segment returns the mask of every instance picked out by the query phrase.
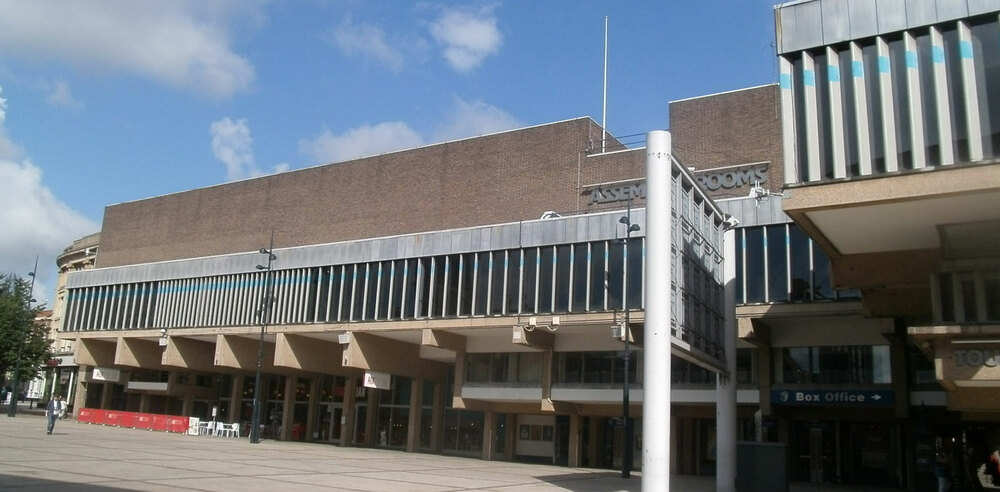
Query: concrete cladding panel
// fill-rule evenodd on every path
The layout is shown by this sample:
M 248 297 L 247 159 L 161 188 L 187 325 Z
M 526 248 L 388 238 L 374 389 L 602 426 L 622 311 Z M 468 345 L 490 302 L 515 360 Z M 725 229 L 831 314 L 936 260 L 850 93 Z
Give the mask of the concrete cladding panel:
M 584 157 L 600 139 L 601 128 L 588 117 L 278 174 L 106 207 L 97 267 L 105 267 L 253 251 L 267 245 L 273 228 L 275 247 L 282 248 L 534 219 L 549 209 L 564 213 L 586 211 L 578 190 L 580 180 L 598 176 L 602 171 L 581 168 Z M 626 151 L 604 160 L 604 167 L 620 179 L 643 175 L 643 161 Z
M 1000 10 L 1000 3 L 996 0 L 808 0 L 781 4 L 776 7 L 776 34 L 780 54 L 804 50 L 821 46 L 940 23 Z

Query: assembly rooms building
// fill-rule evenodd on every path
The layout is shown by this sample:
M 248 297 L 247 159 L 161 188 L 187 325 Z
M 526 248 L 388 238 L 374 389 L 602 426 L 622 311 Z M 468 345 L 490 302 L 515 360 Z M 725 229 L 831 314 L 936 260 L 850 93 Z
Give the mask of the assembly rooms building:
M 581 118 L 107 206 L 95 269 L 67 275 L 65 311 L 56 314 L 61 337 L 76 340 L 77 406 L 187 415 L 244 424 L 251 420 L 262 306 L 270 298 L 270 323 L 263 338 L 262 430 L 264 437 L 607 468 L 621 466 L 622 382 L 628 377 L 633 417 L 642 415 L 642 333 L 645 293 L 645 153 L 603 133 L 590 118 Z M 776 7 L 779 84 L 671 102 L 670 119 L 674 158 L 672 204 L 675 233 L 669 301 L 676 343 L 672 372 L 671 471 L 712 474 L 715 466 L 715 385 L 723 341 L 721 218 L 728 214 L 740 221 L 735 232 L 738 438 L 785 443 L 792 480 L 916 487 L 928 482 L 935 453 L 949 456 L 957 471 L 982 461 L 999 440 L 1000 354 L 1000 174 L 996 159 L 1000 145 L 1000 3 L 984 1 L 808 0 Z M 621 326 L 626 312 L 632 327 L 631 363 L 627 372 Z M 272 235 L 274 259 L 267 268 Z

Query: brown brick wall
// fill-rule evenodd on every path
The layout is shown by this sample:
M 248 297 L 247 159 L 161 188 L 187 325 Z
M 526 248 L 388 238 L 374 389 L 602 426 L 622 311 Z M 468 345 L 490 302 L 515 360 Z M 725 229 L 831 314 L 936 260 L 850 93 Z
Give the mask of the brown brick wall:
M 685 166 L 706 169 L 755 162 L 770 161 L 767 183 L 760 184 L 766 189 L 777 191 L 783 186 L 783 165 L 781 139 L 780 101 L 777 84 L 765 86 L 673 102 L 669 104 L 670 126 L 674 154 Z M 743 187 L 727 192 L 721 191 L 713 194 L 714 199 L 748 195 L 748 187 Z
M 267 245 L 272 226 L 277 248 L 506 222 L 537 218 L 546 210 L 568 213 L 585 211 L 587 203 L 578 190 L 578 185 L 642 176 L 645 156 L 639 150 L 587 159 L 587 150 L 600 143 L 601 127 L 588 117 L 557 123 L 268 176 L 109 206 L 105 211 L 97 266 L 106 267 L 257 250 Z

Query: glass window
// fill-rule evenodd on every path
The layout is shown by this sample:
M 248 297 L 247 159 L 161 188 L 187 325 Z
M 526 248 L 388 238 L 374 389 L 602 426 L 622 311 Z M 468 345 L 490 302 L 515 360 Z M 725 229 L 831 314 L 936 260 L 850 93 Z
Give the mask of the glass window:
M 538 305 L 537 312 L 542 313 L 548 313 L 553 312 L 553 276 L 555 264 L 554 257 L 554 247 L 540 247 L 539 254 L 540 261 L 538 273 Z
M 608 309 L 615 310 L 620 310 L 624 308 L 623 297 L 624 287 L 623 280 L 625 260 L 624 256 L 625 252 L 623 243 L 617 241 L 609 241 L 607 246 L 608 270 L 607 284 L 608 286 Z
M 781 354 L 783 383 L 793 384 L 891 384 L 890 346 L 886 345 L 877 346 L 834 346 L 812 347 L 792 347 L 777 349 Z
M 573 254 L 571 245 L 558 245 L 556 248 L 556 274 L 555 297 L 556 299 L 554 312 L 568 312 L 570 309 L 570 293 L 571 285 L 570 281 L 571 275 Z
M 414 317 L 414 312 L 416 305 L 416 301 L 418 281 L 418 264 L 416 259 L 406 259 L 404 272 L 405 276 L 403 310 L 401 316 L 404 319 L 410 319 Z
M 525 249 L 523 258 L 524 270 L 523 281 L 521 293 L 521 312 L 528 313 L 536 313 L 535 302 L 538 267 L 538 250 L 534 248 Z
M 590 257 L 590 248 L 588 243 L 584 243 L 574 245 L 571 260 L 573 264 L 572 312 L 582 312 L 586 311 L 587 297 L 588 277 Z
M 606 242 L 605 241 L 591 243 L 590 260 L 590 277 L 589 288 L 590 292 L 589 303 L 589 307 L 591 311 L 604 310 L 605 287 L 607 280 L 607 268 L 606 264 L 607 258 Z
M 366 289 L 366 296 L 364 318 L 366 320 L 371 320 L 375 319 L 375 309 L 378 291 L 380 276 L 380 263 L 374 262 L 368 264 L 368 279 Z
M 466 382 L 486 383 L 490 382 L 490 370 L 491 354 L 469 353 L 466 356 Z
M 391 319 L 400 319 L 402 312 L 402 305 L 405 262 L 400 259 L 392 262 L 392 270 L 389 278 L 391 283 L 390 287 L 391 293 L 389 300 L 389 315 Z
M 520 312 L 519 306 L 520 296 L 520 289 L 522 265 L 521 250 L 517 249 L 507 251 L 506 269 L 507 268 L 505 301 L 506 303 L 506 312 L 510 314 L 515 314 Z
M 446 256 L 433 257 L 431 269 L 430 280 L 433 284 L 430 291 L 431 303 L 429 317 L 438 317 L 444 315 L 444 299 L 446 295 Z
M 790 301 L 812 301 L 811 249 L 811 241 L 805 233 L 795 225 L 789 225 L 789 245 L 791 253 L 791 289 Z
M 830 260 L 817 244 L 813 243 L 813 262 L 814 266 L 813 285 L 813 294 L 814 300 L 831 300 L 835 299 L 835 293 L 832 284 L 832 278 L 831 273 L 832 265 Z
M 518 367 L 517 368 L 517 381 L 523 383 L 541 383 L 541 377 L 543 354 L 540 352 L 524 352 L 517 354 Z
M 643 295 L 643 276 L 644 238 L 633 238 L 628 242 L 627 249 L 627 307 L 630 309 L 638 309 L 642 307 Z
M 445 316 L 456 316 L 458 315 L 459 283 L 459 278 L 461 274 L 460 263 L 460 255 L 451 255 L 445 258 L 444 279 L 446 286 L 442 292 L 446 293 L 442 301 L 445 305 Z
M 759 303 L 765 301 L 765 295 L 764 286 L 766 273 L 764 267 L 764 243 L 763 228 L 759 227 L 751 227 L 745 229 L 745 254 L 746 298 L 746 303 Z
M 459 270 L 461 286 L 459 293 L 460 295 L 456 296 L 455 301 L 460 308 L 458 313 L 462 316 L 470 316 L 472 310 L 475 275 L 475 255 L 471 253 L 461 255 Z
M 766 226 L 767 237 L 766 242 L 768 274 L 768 301 L 773 302 L 789 301 L 787 279 L 787 248 L 786 225 L 781 225 Z
M 476 261 L 475 265 L 476 273 L 476 287 L 474 297 L 474 310 L 473 315 L 481 316 L 485 314 L 487 310 L 487 301 L 489 298 L 489 293 L 490 285 L 489 281 L 490 269 L 490 252 L 481 252 L 476 255 Z
M 418 273 L 417 280 L 415 287 L 415 316 L 420 317 L 427 317 L 432 315 L 430 304 L 432 271 L 431 267 L 432 263 L 431 258 L 424 257 L 417 260 Z
M 973 104 L 978 104 L 980 110 L 984 149 L 984 157 L 988 159 L 994 156 L 997 148 L 1000 148 L 1000 43 L 996 43 L 1000 33 L 996 16 L 991 16 L 970 23 L 978 94 L 973 99 Z
M 505 251 L 492 252 L 490 268 L 491 273 L 490 308 L 490 313 L 495 315 L 502 314 L 505 303 L 504 285 L 507 274 L 508 259 Z
M 584 352 L 584 383 L 609 383 L 613 382 L 613 366 L 614 352 Z

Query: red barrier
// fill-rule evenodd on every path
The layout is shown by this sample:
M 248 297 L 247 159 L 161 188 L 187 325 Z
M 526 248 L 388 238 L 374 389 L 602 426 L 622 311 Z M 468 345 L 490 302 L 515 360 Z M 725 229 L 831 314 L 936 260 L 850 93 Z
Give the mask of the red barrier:
M 166 432 L 185 433 L 188 431 L 189 423 L 189 417 L 168 416 L 167 421 Z
M 95 411 L 92 409 L 83 408 L 77 412 L 77 421 L 87 423 L 93 423 L 94 415 Z
M 120 412 L 118 425 L 122 427 L 128 427 L 135 428 L 139 426 L 138 418 L 140 414 L 133 412 Z
M 125 412 L 117 411 L 108 411 L 105 415 L 104 421 L 100 423 L 107 425 L 122 426 L 122 414 Z
M 151 429 L 155 431 L 167 431 L 167 426 L 168 416 L 164 415 L 152 415 L 152 424 Z
M 190 421 L 189 417 L 108 410 L 84 408 L 77 411 L 77 421 L 87 423 L 144 429 L 178 433 L 184 433 L 188 431 Z

